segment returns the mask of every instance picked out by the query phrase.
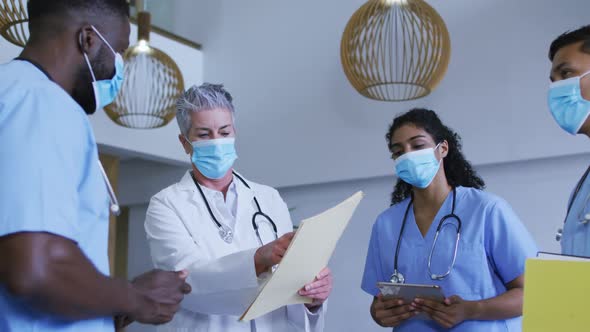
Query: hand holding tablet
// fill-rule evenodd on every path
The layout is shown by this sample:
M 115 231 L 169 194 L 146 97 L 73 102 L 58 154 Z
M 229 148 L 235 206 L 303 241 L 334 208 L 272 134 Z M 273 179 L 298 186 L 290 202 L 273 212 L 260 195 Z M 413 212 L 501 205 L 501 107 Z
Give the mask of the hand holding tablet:
M 379 282 L 377 285 L 381 292 L 384 298 L 400 298 L 406 303 L 411 303 L 417 298 L 428 299 L 443 302 L 445 298 L 441 286 L 433 285 L 404 284 L 384 282 Z M 416 318 L 421 319 L 430 319 L 426 314 L 422 313 L 416 316 Z

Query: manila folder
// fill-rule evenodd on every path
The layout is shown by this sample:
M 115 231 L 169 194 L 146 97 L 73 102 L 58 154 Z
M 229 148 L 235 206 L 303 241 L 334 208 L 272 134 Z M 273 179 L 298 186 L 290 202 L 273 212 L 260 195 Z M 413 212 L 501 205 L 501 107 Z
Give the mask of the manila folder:
M 240 318 L 241 321 L 249 321 L 284 306 L 293 304 L 310 303 L 311 299 L 298 295 L 298 291 L 306 284 L 314 280 L 321 270 L 327 266 L 337 243 L 343 233 L 363 195 L 360 191 L 336 206 L 320 214 L 302 221 L 280 264 L 275 271 L 261 288 L 254 301 Z

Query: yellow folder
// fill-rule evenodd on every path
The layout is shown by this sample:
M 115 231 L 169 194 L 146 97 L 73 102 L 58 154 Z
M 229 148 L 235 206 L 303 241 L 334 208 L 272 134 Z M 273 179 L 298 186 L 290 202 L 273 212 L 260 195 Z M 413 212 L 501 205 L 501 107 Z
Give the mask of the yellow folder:
M 523 332 L 541 332 L 545 331 L 576 332 L 583 332 L 590 331 L 590 261 L 574 261 L 534 258 L 526 261 L 525 274 L 523 320 Z

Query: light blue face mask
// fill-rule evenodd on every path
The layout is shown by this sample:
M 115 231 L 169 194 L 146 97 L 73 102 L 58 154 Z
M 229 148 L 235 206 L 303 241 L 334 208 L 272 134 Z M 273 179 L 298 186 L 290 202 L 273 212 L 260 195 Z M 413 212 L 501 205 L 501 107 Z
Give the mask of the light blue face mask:
M 580 84 L 581 78 L 589 74 L 590 71 L 579 76 L 551 83 L 548 95 L 548 100 L 549 108 L 553 117 L 560 127 L 567 132 L 573 135 L 577 134 L 584 123 L 590 114 L 590 101 L 586 100 L 582 97 Z
M 99 37 L 108 47 L 112 51 L 115 56 L 115 75 L 110 79 L 97 81 L 88 57 L 85 52 L 84 55 L 86 61 L 93 79 L 92 85 L 94 90 L 95 102 L 96 107 L 95 111 L 103 108 L 113 102 L 117 96 L 122 86 L 124 75 L 124 62 L 122 56 L 114 50 L 111 46 L 95 27 L 91 26 Z
M 397 176 L 405 182 L 415 187 L 423 189 L 428 187 L 433 180 L 440 167 L 441 161 L 437 160 L 434 151 L 439 147 L 440 143 L 434 148 L 429 148 L 406 153 L 396 159 L 395 160 L 395 168 Z
M 237 157 L 235 146 L 235 138 L 226 138 L 197 141 L 191 143 L 193 148 L 192 161 L 201 174 L 210 179 L 220 179 L 226 174 L 233 165 Z

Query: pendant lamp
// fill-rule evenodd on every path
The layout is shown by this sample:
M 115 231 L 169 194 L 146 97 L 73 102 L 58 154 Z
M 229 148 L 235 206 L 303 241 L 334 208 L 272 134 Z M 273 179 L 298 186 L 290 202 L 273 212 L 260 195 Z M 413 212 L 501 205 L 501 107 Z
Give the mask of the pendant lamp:
M 28 22 L 28 15 L 27 11 L 26 0 L 0 0 L 0 35 L 8 41 L 20 47 L 24 47 L 29 37 Z
M 150 26 L 150 14 L 146 11 L 142 1 L 137 1 L 138 15 L 138 43 L 126 51 L 124 55 L 125 65 L 125 78 L 121 90 L 114 102 L 105 107 L 105 113 L 116 123 L 125 127 L 143 129 L 162 127 L 171 121 L 175 116 L 176 99 L 184 92 L 184 83 L 182 73 L 174 61 L 165 53 L 149 44 Z
M 354 13 L 345 28 L 341 41 L 341 60 L 344 71 L 352 86 L 362 95 L 372 99 L 386 101 L 400 101 L 417 99 L 428 95 L 441 81 L 448 66 L 451 48 L 448 30 L 441 16 L 423 0 L 369 0 Z

